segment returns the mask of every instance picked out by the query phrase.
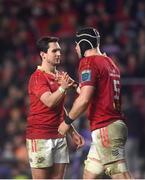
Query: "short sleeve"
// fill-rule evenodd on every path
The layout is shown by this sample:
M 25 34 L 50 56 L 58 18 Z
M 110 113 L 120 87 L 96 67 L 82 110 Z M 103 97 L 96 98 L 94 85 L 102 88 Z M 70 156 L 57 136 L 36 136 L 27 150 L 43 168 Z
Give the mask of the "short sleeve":
M 44 77 L 46 76 L 39 75 L 34 76 L 32 79 L 31 77 L 30 84 L 31 84 L 30 87 L 31 92 L 36 95 L 36 96 L 40 98 L 42 94 L 48 91 L 50 92 L 50 87 L 49 89 L 48 80 Z

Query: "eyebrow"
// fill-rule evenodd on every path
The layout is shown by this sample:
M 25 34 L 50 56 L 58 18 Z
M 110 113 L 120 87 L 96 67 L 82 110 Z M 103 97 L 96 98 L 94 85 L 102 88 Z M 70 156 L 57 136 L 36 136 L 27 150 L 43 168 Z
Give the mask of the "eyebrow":
M 54 48 L 56 49 L 52 49 L 52 51 L 61 51 L 61 48 Z

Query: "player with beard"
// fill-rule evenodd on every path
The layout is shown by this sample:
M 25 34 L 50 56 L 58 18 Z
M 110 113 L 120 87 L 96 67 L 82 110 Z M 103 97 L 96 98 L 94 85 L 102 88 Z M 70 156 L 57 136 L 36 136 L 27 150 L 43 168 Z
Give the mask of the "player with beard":
M 34 73 L 31 76 L 29 81 L 28 90 L 30 101 L 30 107 L 28 116 L 27 120 L 26 139 L 27 146 L 30 165 L 33 179 L 62 179 L 64 175 L 65 168 L 67 163 L 69 163 L 69 157 L 67 144 L 66 137 L 58 133 L 58 128 L 60 124 L 64 119 L 65 114 L 64 105 L 64 101 L 66 94 L 67 90 L 74 85 L 74 81 L 71 79 L 67 73 L 60 73 L 56 68 L 60 63 L 61 55 L 61 49 L 57 38 L 51 37 L 43 37 L 37 41 L 37 47 L 42 61 L 40 66 L 38 66 Z M 84 139 L 79 135 L 72 125 L 69 132 L 73 142 L 79 147 L 84 146 Z

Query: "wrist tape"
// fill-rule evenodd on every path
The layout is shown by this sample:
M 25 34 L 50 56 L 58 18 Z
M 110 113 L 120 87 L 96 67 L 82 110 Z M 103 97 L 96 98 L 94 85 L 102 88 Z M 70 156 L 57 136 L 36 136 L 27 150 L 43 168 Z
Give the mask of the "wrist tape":
M 66 92 L 66 90 L 60 86 L 58 89 L 59 89 L 59 90 L 62 94 Z
M 71 125 L 74 120 L 73 120 L 68 116 L 65 117 L 65 122 L 67 125 Z

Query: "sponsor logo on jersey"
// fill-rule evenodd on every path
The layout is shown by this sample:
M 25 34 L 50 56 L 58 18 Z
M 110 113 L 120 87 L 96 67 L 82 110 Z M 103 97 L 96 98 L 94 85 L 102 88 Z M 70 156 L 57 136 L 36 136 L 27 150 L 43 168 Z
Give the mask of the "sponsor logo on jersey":
M 83 72 L 82 70 L 81 77 L 81 82 L 90 81 L 91 79 L 91 70 L 84 70 Z

